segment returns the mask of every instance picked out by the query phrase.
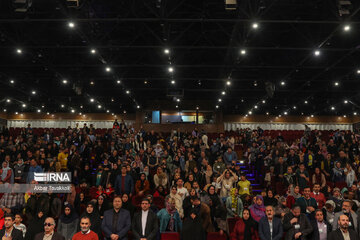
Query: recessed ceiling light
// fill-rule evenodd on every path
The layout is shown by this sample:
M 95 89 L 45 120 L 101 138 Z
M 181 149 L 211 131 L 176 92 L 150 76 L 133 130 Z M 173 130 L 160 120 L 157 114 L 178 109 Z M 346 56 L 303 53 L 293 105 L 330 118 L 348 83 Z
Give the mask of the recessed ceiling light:
M 360 74 L 360 69 L 358 69 L 357 72 L 357 74 Z
M 45 114 L 50 115 L 50 113 L 48 112 Z
M 22 54 L 22 49 L 18 48 L 19 49 L 16 49 L 17 54 Z
M 90 50 L 91 54 L 95 54 L 96 52 L 96 50 L 94 49 L 92 49 Z
M 34 95 L 36 94 L 36 91 L 33 91 L 31 92 L 33 96 Z
M 257 85 L 257 80 L 256 82 L 255 80 L 253 85 L 256 87 Z
M 269 115 L 269 112 L 266 112 L 266 115 Z
M 344 100 L 344 103 L 347 104 L 348 102 L 348 100 Z
M 7 110 L 8 109 L 3 109 L 3 112 L 6 112 Z
M 259 25 L 258 26 L 258 22 L 257 24 L 256 22 L 252 24 L 252 28 L 255 29 L 257 29 Z
M 25 108 L 26 106 L 26 104 L 22 104 L 22 107 Z
M 130 94 L 130 91 L 128 90 L 127 89 L 126 94 Z
M 14 80 L 10 80 L 10 83 L 13 84 L 14 84 L 15 81 Z
M 216 105 L 217 110 L 219 107 L 219 105 Z
M 285 115 L 287 115 L 289 113 L 285 111 L 284 114 Z
M 170 73 L 174 71 L 173 67 L 169 67 L 168 69 L 168 73 L 169 71 Z
M 348 116 L 344 115 L 342 116 L 345 118 Z
M 262 103 L 265 104 L 266 102 L 266 100 L 262 100 Z
M 357 112 L 354 112 L 353 115 L 357 115 Z
M 45 106 L 43 105 L 40 107 L 45 108 Z
M 217 100 L 220 102 L 222 102 L 222 99 L 220 98 Z
M 303 102 L 306 104 L 308 104 L 308 101 L 306 100 Z
M 334 86 L 339 86 L 339 82 L 334 82 Z
M 70 112 L 75 113 L 75 110 L 73 109 L 70 110 L 72 111 Z
M 107 67 L 105 68 L 106 72 L 110 72 L 111 70 L 111 68 L 109 67 Z
M 41 111 L 41 109 L 37 109 L 37 112 L 40 113 Z
M 100 109 L 103 107 L 100 105 L 96 106 Z
M 168 49 L 164 49 L 164 53 L 167 54 L 171 53 L 170 52 L 170 50 Z
M 180 102 L 180 99 L 178 97 L 177 102 Z
M 11 101 L 11 99 L 6 99 L 6 102 L 10 103 Z
M 63 84 L 67 84 L 69 82 L 65 79 L 61 82 L 63 82 Z
M 335 107 L 333 106 L 332 105 L 331 110 L 335 110 Z
M 259 107 L 256 105 L 253 107 L 256 109 Z
M 298 107 L 294 106 L 293 105 L 293 109 L 296 109 Z
M 314 117 L 314 115 L 311 115 L 311 117 Z
M 281 85 L 284 86 L 285 85 L 285 81 L 281 81 Z
M 94 81 L 92 81 L 91 80 L 90 85 L 94 85 Z
M 80 113 L 79 111 L 79 115 L 82 115 L 81 111 Z
M 224 91 L 222 91 L 222 95 L 225 95 L 227 93 Z
M 314 53 L 315 56 L 319 56 L 320 55 L 320 51 L 319 50 L 315 50 Z
M 111 98 L 111 102 L 114 102 L 114 100 L 115 99 Z
M 64 108 L 66 106 L 63 104 L 61 104 L 61 108 Z
M 117 84 L 120 84 L 121 82 L 121 80 L 117 80 Z
M 246 50 L 244 49 L 243 48 L 240 52 L 241 55 L 245 55 L 246 54 Z
M 175 80 L 173 80 L 172 79 L 171 84 L 175 84 Z
M 344 29 L 345 32 L 347 32 L 351 29 L 350 25 L 345 25 L 343 29 Z
M 18 115 L 18 112 L 15 112 L 16 115 Z
M 252 113 L 252 111 L 249 111 L 248 114 L 251 115 Z
M 139 107 L 141 106 L 137 105 L 137 109 L 141 108 Z
M 91 97 L 90 102 L 94 102 L 95 101 L 93 97 L 92 99 Z
M 69 22 L 68 25 L 69 28 L 74 28 L 75 27 L 75 23 L 73 22 Z
M 105 111 L 108 113 L 111 111 L 107 110 Z
M 226 85 L 230 86 L 231 85 L 231 81 L 227 81 L 226 84 Z

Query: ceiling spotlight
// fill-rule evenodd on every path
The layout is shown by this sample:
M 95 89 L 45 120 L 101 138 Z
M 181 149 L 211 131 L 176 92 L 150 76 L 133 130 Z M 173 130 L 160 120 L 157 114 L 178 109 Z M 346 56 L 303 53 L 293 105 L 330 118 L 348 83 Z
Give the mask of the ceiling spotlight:
M 293 105 L 293 109 L 296 109 L 298 107 L 294 106 Z
M 80 106 L 81 110 L 83 107 L 81 104 Z
M 94 49 L 92 49 L 90 50 L 91 54 L 95 54 L 96 52 L 96 50 Z
M 168 72 L 172 73 L 174 71 L 173 67 L 169 67 L 168 70 Z
M 222 102 L 222 99 L 220 98 L 217 100 L 220 102 Z
M 34 95 L 36 94 L 36 91 L 33 91 L 31 92 L 33 96 Z
M 107 110 L 105 111 L 108 113 L 111 111 Z
M 10 80 L 10 83 L 13 84 L 14 84 L 14 80 Z
M 334 86 L 339 86 L 339 82 L 334 82 Z
M 111 70 L 111 68 L 109 67 L 107 67 L 105 68 L 106 72 L 110 72 Z
M 253 29 L 257 29 L 258 27 L 258 23 L 253 23 L 252 26 Z
M 94 85 L 94 81 L 92 81 L 91 80 L 90 85 Z
M 284 86 L 285 84 L 284 80 L 283 82 L 282 80 L 281 85 Z
M 22 54 L 22 49 L 18 48 L 19 49 L 16 49 L 17 54 Z
M 312 119 L 314 116 L 315 115 L 311 115 Z
M 97 106 L 99 110 L 100 109 L 103 107 L 100 105 Z
M 333 106 L 332 105 L 331 110 L 335 110 L 335 107 Z
M 7 110 L 8 109 L 3 109 L 3 112 L 6 112 Z
M 127 89 L 126 94 L 130 94 L 130 91 L 128 90 Z
M 351 25 L 345 25 L 343 29 L 344 29 L 345 32 L 347 32 L 351 29 L 350 26 Z
M 164 49 L 164 53 L 167 54 L 171 53 L 170 52 L 170 50 L 168 49 Z
M 216 105 L 217 110 L 219 107 L 219 105 Z
M 45 106 L 43 105 L 40 107 L 45 108 Z
M 348 100 L 344 100 L 344 103 L 347 104 L 348 102 Z
M 121 80 L 117 80 L 117 84 L 120 84 L 121 82 Z
M 64 108 L 66 106 L 63 104 L 61 104 L 61 108 Z
M 114 100 L 115 99 L 111 98 L 111 102 L 114 102 Z
M 69 82 L 65 79 L 61 82 L 63 82 L 63 84 L 67 84 Z
M 231 81 L 227 81 L 226 84 L 226 85 L 230 86 L 231 85 Z
M 50 113 L 48 112 L 45 114 L 50 115 Z
M 73 109 L 70 110 L 72 111 L 70 112 L 75 113 L 75 110 Z
M 277 116 L 280 118 L 283 116 L 281 114 Z
M 91 97 L 90 102 L 94 102 L 95 101 L 93 97 L 92 99 Z
M 256 109 L 259 107 L 256 105 L 253 107 Z
M 314 55 L 317 56 L 321 55 L 320 54 L 320 52 L 321 51 L 318 50 L 314 51 Z
M 15 112 L 16 115 L 18 115 L 18 112 Z
M 266 100 L 262 100 L 262 103 L 265 104 L 266 102 Z
M 81 111 L 80 113 L 79 111 L 79 115 L 82 115 Z
M 110 114 L 114 116 L 114 113 L 112 113 Z
M 177 102 L 180 102 L 180 99 L 178 97 Z
M 245 55 L 246 54 L 246 50 L 244 49 L 243 48 L 240 52 L 241 55 Z
M 246 114 L 245 117 L 248 117 L 248 114 Z
M 254 85 L 256 88 L 257 85 L 257 81 L 254 81 Z
M 37 112 L 40 113 L 41 111 L 41 109 L 37 109 Z
M 360 74 L 360 69 L 358 69 L 357 72 L 357 74 Z
M 11 99 L 6 99 L 6 102 L 10 103 L 11 101 Z
M 348 116 L 344 115 L 342 116 L 345 118 Z
M 306 100 L 303 102 L 306 104 L 308 104 L 308 101 Z
M 287 115 L 289 113 L 285 111 L 284 114 L 285 115 Z
M 178 108 L 178 105 L 176 105 L 176 108 Z
M 266 112 L 266 115 L 269 115 L 269 112 Z
M 249 111 L 248 114 L 251 115 L 252 113 L 252 111 Z
M 69 22 L 68 25 L 69 28 L 74 28 L 75 27 L 75 23 L 73 22 Z
M 227 93 L 224 91 L 222 91 L 222 95 L 225 95 Z
M 354 112 L 353 115 L 357 115 L 357 112 Z
M 172 79 L 171 84 L 175 84 L 175 81 L 173 80 Z
M 137 105 L 137 109 L 141 108 L 139 107 L 141 106 Z
M 26 104 L 22 104 L 22 107 L 25 108 L 26 106 Z

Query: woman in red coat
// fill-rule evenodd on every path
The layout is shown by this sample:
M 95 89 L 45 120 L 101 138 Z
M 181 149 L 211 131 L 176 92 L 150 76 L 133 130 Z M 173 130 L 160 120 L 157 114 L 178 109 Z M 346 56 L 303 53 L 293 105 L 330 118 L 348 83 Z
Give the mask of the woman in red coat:
M 257 224 L 252 218 L 248 209 L 244 209 L 242 218 L 241 218 L 237 221 L 233 231 L 230 236 L 232 240 L 259 240 L 258 230 L 258 226 Z

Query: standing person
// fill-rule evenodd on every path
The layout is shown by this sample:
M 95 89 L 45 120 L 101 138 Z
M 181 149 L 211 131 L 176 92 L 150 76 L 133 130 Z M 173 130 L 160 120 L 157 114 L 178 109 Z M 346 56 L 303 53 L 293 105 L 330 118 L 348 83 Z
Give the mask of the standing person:
M 165 203 L 166 207 L 162 209 L 157 213 L 157 217 L 159 218 L 160 226 L 160 233 L 165 232 L 180 232 L 182 228 L 182 223 L 179 214 L 176 209 L 175 204 L 175 199 L 174 199 L 169 196 L 168 195 L 165 199 Z
M 251 215 L 253 219 L 257 222 L 259 222 L 261 218 L 265 216 L 265 207 L 263 203 L 263 199 L 261 195 L 257 195 L 255 198 L 255 203 L 249 208 L 250 210 Z
M 195 240 L 205 240 L 206 238 L 206 233 L 202 226 L 201 221 L 199 214 L 199 213 L 196 209 L 192 209 L 190 212 L 189 217 L 184 220 L 183 227 L 181 233 L 181 240 L 186 240 L 190 239 Z
M 65 237 L 65 240 L 71 240 L 73 236 L 74 236 L 78 229 L 79 221 L 78 215 L 72 206 L 73 205 L 67 204 L 64 209 L 64 214 L 61 215 L 58 222 L 58 226 L 57 230 L 61 235 Z
M 317 208 L 317 203 L 315 199 L 310 196 L 310 187 L 307 187 L 307 185 L 304 189 L 304 196 L 297 199 L 296 201 L 296 205 L 300 206 L 302 214 L 303 213 L 309 215 L 311 214 L 313 216 L 314 213 Z
M 23 238 L 25 238 L 26 231 L 26 227 L 22 222 L 23 219 L 21 213 L 20 215 L 19 213 L 15 215 L 15 219 L 14 224 L 13 226 L 17 229 L 21 231 L 22 231 L 23 235 Z
M 148 198 L 144 198 L 141 203 L 141 211 L 135 213 L 134 217 L 132 221 L 132 231 L 134 238 L 134 240 L 144 240 L 142 239 L 151 240 L 155 240 L 157 236 L 158 230 L 159 230 L 158 219 L 156 215 L 150 208 L 150 201 Z
M 13 227 L 15 218 L 14 215 L 10 214 L 5 214 L 4 219 L 4 224 L 5 228 L 2 228 L 0 231 L 0 236 L 2 239 L 3 240 L 23 240 L 23 235 L 22 231 L 15 228 Z
M 258 229 L 257 223 L 253 220 L 248 209 L 244 209 L 242 213 L 242 218 L 239 219 L 236 223 L 233 232 L 231 232 L 230 239 L 233 240 L 259 240 L 259 237 L 257 229 Z
M 285 238 L 285 240 L 290 240 L 297 239 L 306 240 L 309 234 L 311 234 L 311 233 L 313 229 L 306 215 L 302 213 L 301 214 L 301 209 L 298 205 L 294 205 L 292 209 L 289 213 L 284 216 L 283 225 L 283 229 L 286 233 Z
M 77 233 L 73 236 L 72 240 L 97 240 L 99 239 L 97 234 L 91 230 L 90 229 L 91 225 L 90 218 L 86 216 L 85 216 L 81 218 L 80 223 L 80 229 L 81 231 Z
M 91 226 L 90 224 L 90 229 L 95 232 L 95 233 L 98 234 L 99 239 L 102 235 L 101 230 L 101 219 L 99 214 L 93 202 L 89 202 L 87 205 L 87 206 L 83 215 L 81 216 L 83 217 L 87 216 L 90 220 Z
M 280 240 L 283 236 L 283 229 L 281 220 L 278 218 L 274 217 L 274 210 L 273 206 L 266 206 L 266 216 L 263 217 L 259 222 L 259 235 L 261 240 Z
M 237 188 L 233 188 L 231 191 L 230 195 L 226 200 L 226 204 L 227 214 L 227 218 L 242 216 L 243 206 L 243 204 L 239 194 L 238 195 L 238 190 Z
M 131 223 L 130 214 L 127 210 L 121 208 L 122 206 L 122 200 L 120 196 L 115 196 L 113 200 L 113 209 L 108 210 L 104 212 L 104 216 L 101 227 L 105 237 L 105 239 L 110 240 L 127 240 L 127 234 L 131 227 Z
M 352 210 L 352 201 L 348 200 L 344 200 L 342 204 L 342 211 L 335 213 L 334 219 L 332 227 L 333 231 L 334 231 L 339 228 L 338 224 L 338 220 L 341 215 L 345 215 L 348 217 L 349 221 L 348 228 L 352 229 L 356 231 L 358 230 L 358 218 L 357 214 L 353 211 Z
M 125 165 L 124 164 L 121 168 L 121 175 L 118 175 L 115 182 L 115 191 L 117 195 L 121 195 L 125 193 L 129 195 L 130 199 L 132 196 L 133 191 L 134 193 L 134 182 L 132 177 L 130 176 L 132 175 L 127 174 L 127 169 Z
M 347 228 L 349 227 L 349 218 L 345 215 L 341 215 L 337 221 L 338 223 L 339 228 L 329 234 L 328 240 L 359 240 L 359 237 L 355 230 Z
M 332 229 L 332 227 L 324 218 L 324 216 L 322 210 L 318 209 L 317 209 L 315 213 L 315 220 L 313 220 L 312 219 L 311 224 L 313 227 L 313 232 L 311 236 L 311 239 L 314 240 L 327 240 L 328 236 L 330 233 Z
M 65 239 L 62 235 L 57 232 L 54 231 L 56 225 L 54 219 L 50 217 L 46 218 L 43 227 L 44 225 L 44 232 L 39 233 L 35 236 L 34 240 L 65 240 Z

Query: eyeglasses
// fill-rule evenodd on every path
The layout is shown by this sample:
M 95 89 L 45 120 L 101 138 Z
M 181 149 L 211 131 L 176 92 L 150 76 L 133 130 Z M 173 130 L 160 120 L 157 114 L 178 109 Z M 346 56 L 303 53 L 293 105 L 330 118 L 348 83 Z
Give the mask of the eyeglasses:
M 55 224 L 49 223 L 44 223 L 44 226 L 48 226 L 49 227 Z

